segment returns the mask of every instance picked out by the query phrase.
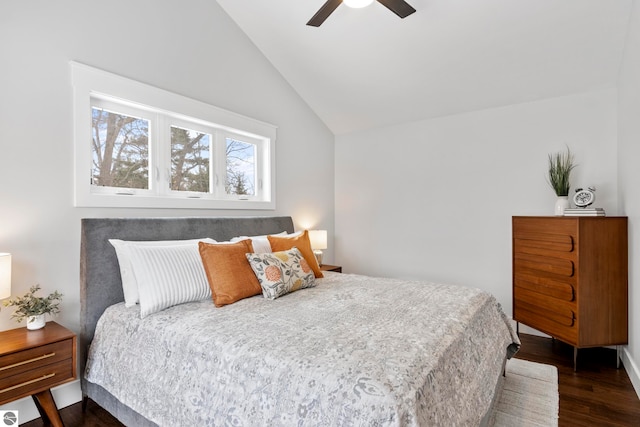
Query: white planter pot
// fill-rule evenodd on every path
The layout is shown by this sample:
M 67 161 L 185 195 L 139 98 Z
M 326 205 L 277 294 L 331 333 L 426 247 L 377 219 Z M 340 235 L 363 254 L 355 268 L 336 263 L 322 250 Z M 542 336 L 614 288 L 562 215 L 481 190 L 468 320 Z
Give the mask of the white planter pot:
M 558 197 L 555 204 L 555 215 L 558 216 L 562 216 L 564 215 L 564 211 L 570 207 L 568 199 L 568 196 L 558 196 Z
M 27 319 L 27 329 L 30 330 L 35 330 L 43 328 L 45 325 L 45 314 L 40 314 L 42 315 L 30 316 Z

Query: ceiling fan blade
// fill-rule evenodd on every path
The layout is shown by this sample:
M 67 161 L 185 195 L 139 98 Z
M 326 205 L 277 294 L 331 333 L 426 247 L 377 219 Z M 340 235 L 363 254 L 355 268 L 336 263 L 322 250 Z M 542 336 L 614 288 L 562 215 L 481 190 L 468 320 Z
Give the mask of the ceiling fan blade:
M 376 0 L 380 3 L 396 14 L 398 16 L 401 18 L 404 18 L 417 11 L 414 8 L 403 0 Z
M 316 13 L 309 21 L 306 25 L 317 27 L 319 27 L 331 14 L 342 2 L 342 0 L 328 0 Z

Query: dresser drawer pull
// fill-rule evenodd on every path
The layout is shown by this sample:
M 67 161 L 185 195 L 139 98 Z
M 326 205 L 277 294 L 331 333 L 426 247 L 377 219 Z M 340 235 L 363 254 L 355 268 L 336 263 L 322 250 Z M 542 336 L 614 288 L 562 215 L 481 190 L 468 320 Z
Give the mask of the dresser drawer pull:
M 56 374 L 54 373 L 50 373 L 52 374 L 47 374 L 35 379 L 28 381 L 0 390 L 0 394 L 3 393 L 25 386 L 42 381 L 55 376 Z
M 57 353 L 53 352 L 38 357 L 23 361 L 11 365 L 0 367 L 0 371 L 1 371 L 13 368 L 19 366 L 45 359 L 55 356 L 56 354 Z

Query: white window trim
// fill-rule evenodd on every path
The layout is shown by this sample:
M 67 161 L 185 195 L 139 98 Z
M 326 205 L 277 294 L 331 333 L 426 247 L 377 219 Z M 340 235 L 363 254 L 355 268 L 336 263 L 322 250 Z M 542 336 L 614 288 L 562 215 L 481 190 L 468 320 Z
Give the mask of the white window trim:
M 275 146 L 277 127 L 273 125 L 244 116 L 177 94 L 75 62 L 71 61 L 71 80 L 74 92 L 74 150 L 75 160 L 74 183 L 74 206 L 79 207 L 179 208 L 186 209 L 243 209 L 272 210 L 276 208 L 275 197 Z M 258 165 L 259 170 L 270 170 L 267 175 L 259 175 L 256 179 L 262 179 L 261 199 L 252 198 L 245 200 L 238 198 L 191 198 L 189 193 L 177 197 L 176 192 L 128 195 L 111 193 L 102 195 L 100 191 L 92 191 L 91 179 L 92 155 L 90 140 L 92 132 L 91 125 L 91 97 L 102 97 L 152 107 L 166 112 L 179 120 L 184 118 L 192 123 L 195 117 L 205 124 L 213 124 L 222 131 L 256 140 L 264 141 L 262 155 L 262 164 Z

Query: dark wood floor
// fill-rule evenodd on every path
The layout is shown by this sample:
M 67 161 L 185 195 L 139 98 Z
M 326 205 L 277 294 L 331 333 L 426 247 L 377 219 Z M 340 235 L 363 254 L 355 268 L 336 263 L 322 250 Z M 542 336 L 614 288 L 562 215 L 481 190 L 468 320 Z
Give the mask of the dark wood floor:
M 624 369 L 616 369 L 615 359 L 616 355 L 615 350 L 600 348 L 580 350 L 578 357 L 578 372 L 573 371 L 573 348 L 558 341 L 529 335 L 521 334 L 522 348 L 517 357 L 536 362 L 554 365 L 558 368 L 559 378 L 560 408 L 559 427 L 572 426 L 640 426 L 640 402 Z M 80 402 L 59 411 L 66 427 L 89 426 L 121 426 L 121 424 L 108 413 L 90 401 L 86 413 L 82 413 Z M 44 423 L 39 419 L 23 425 L 29 427 L 41 427 Z
M 601 348 L 581 349 L 578 353 L 577 373 L 573 368 L 573 347 L 556 340 L 521 334 L 522 347 L 517 357 L 536 362 L 554 365 L 558 368 L 560 401 L 559 422 L 560 427 L 587 426 L 640 426 L 640 400 L 634 389 L 624 368 L 616 369 L 616 350 Z

